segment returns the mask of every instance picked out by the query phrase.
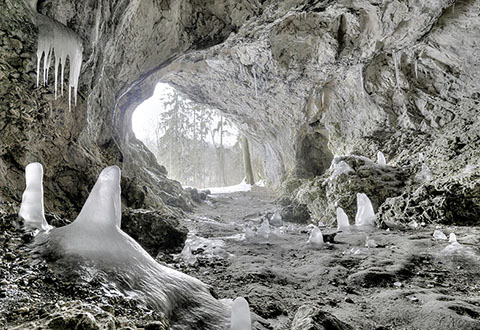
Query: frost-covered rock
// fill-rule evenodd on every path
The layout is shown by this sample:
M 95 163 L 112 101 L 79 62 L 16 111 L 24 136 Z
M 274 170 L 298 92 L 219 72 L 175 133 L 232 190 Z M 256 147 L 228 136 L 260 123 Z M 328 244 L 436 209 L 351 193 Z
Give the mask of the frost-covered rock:
M 233 302 L 232 307 L 231 317 L 230 330 L 252 330 L 252 325 L 250 313 L 249 305 L 245 298 L 241 297 L 237 297 Z

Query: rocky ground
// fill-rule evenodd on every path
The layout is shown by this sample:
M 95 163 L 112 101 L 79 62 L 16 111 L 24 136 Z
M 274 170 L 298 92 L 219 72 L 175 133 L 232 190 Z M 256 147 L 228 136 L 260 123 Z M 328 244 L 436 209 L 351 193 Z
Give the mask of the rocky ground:
M 310 228 L 305 224 L 284 223 L 284 228 L 271 226 L 272 231 L 268 240 L 257 235 L 245 237 L 245 228 L 250 227 L 254 234 L 262 221 L 272 215 L 279 206 L 275 204 L 277 196 L 264 188 L 255 187 L 252 191 L 210 196 L 184 223 L 190 232 L 187 242 L 193 252 L 186 261 L 181 255 L 159 253 L 156 259 L 200 279 L 211 286 L 220 299 L 244 296 L 265 327 L 271 329 L 480 329 L 480 255 L 478 250 L 480 227 L 440 227 L 445 234 L 455 231 L 460 245 L 449 244 L 447 240 L 434 240 L 432 236 L 435 227 L 426 226 L 404 231 L 383 230 L 338 232 L 332 242 L 316 249 L 307 243 Z M 89 278 L 72 276 L 69 270 L 51 266 L 47 261 L 35 258 L 27 247 L 33 238 L 22 231 L 15 215 L 15 207 L 4 206 L 0 218 L 0 328 L 19 329 L 168 329 L 161 316 L 144 307 L 93 276 Z M 366 238 L 374 241 L 375 247 L 365 248 Z M 336 233 L 334 228 L 322 228 L 324 233 Z
M 434 240 L 432 235 L 436 227 L 427 226 L 405 231 L 376 230 L 368 232 L 351 231 L 337 233 L 333 243 L 316 249 L 308 244 L 308 229 L 307 225 L 286 224 L 285 233 L 274 233 L 274 226 L 268 242 L 257 237 L 244 239 L 245 226 L 258 227 L 264 216 L 278 207 L 273 202 L 275 196 L 259 187 L 251 191 L 215 196 L 198 208 L 196 213 L 186 224 L 190 231 L 201 237 L 221 240 L 226 243 L 212 255 L 206 241 L 204 251 L 198 248 L 197 263 L 192 266 L 175 264 L 183 271 L 199 278 L 206 283 L 212 285 L 220 298 L 246 297 L 250 304 L 251 310 L 269 321 L 272 329 L 324 329 L 313 321 L 321 322 L 327 318 L 322 312 L 330 313 L 336 317 L 339 325 L 330 329 L 454 329 L 480 329 L 480 256 L 478 249 L 480 228 L 464 227 L 440 227 L 445 234 L 455 232 L 461 245 L 455 247 L 446 240 Z M 366 237 L 375 240 L 376 248 L 365 248 Z M 333 229 L 323 229 L 331 233 Z

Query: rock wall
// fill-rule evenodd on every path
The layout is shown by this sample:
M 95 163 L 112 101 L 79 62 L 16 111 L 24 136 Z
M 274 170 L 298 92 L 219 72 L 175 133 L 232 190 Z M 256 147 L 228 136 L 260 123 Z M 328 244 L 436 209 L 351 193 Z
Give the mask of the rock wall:
M 4 101 L 1 105 L 0 191 L 4 199 L 18 199 L 23 165 L 34 159 L 42 161 L 46 168 L 46 195 L 55 210 L 67 204 L 73 211 L 81 203 L 100 168 L 108 164 L 118 164 L 124 172 L 124 202 L 133 207 L 163 207 L 164 203 L 185 208 L 189 206 L 178 184 L 166 179 L 165 172 L 131 131 L 131 115 L 138 104 L 151 95 L 157 81 L 168 82 L 195 100 L 218 108 L 237 124 L 265 156 L 266 173 L 274 184 L 287 177 L 314 178 L 326 169 L 334 154 L 360 154 L 371 158 L 382 149 L 390 165 L 412 167 L 421 151 L 434 175 L 434 184 L 447 185 L 460 176 L 473 187 L 468 198 L 477 198 L 480 171 L 479 162 L 480 43 L 480 0 L 458 1 L 327 1 L 190 0 L 82 1 L 41 0 L 37 3 L 38 11 L 72 28 L 84 42 L 84 57 L 80 85 L 80 104 L 69 114 L 64 99 L 52 101 L 52 87 L 34 89 L 35 15 L 25 3 L 3 0 L 1 39 L 0 95 Z

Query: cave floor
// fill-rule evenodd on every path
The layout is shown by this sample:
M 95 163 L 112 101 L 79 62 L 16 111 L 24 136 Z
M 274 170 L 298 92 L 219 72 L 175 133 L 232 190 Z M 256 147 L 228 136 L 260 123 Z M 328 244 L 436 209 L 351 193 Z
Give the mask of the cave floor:
M 245 239 L 244 229 L 247 224 L 258 227 L 267 211 L 275 210 L 275 194 L 257 186 L 253 191 L 216 195 L 198 207 L 196 211 L 185 223 L 189 230 L 198 236 L 210 239 L 219 239 L 225 243 L 213 253 L 207 248 L 197 250 L 194 254 L 197 258 L 196 265 L 190 266 L 180 260 L 167 262 L 172 266 L 199 279 L 212 286 L 219 298 L 234 298 L 242 295 L 249 301 L 251 310 L 263 318 L 271 329 L 290 329 L 293 317 L 300 306 L 307 304 L 334 315 L 340 320 L 358 329 L 480 329 L 480 255 L 478 249 L 480 241 L 480 228 L 464 227 L 441 227 L 445 233 L 455 232 L 460 245 L 450 245 L 447 240 L 434 240 L 432 236 L 435 227 L 427 226 L 408 231 L 387 231 L 383 230 L 338 232 L 333 243 L 316 249 L 308 244 L 308 229 L 306 225 L 287 224 L 285 233 L 272 232 L 267 242 L 257 237 Z M 376 248 L 365 248 L 366 237 L 375 241 Z M 335 231 L 327 228 L 322 231 Z

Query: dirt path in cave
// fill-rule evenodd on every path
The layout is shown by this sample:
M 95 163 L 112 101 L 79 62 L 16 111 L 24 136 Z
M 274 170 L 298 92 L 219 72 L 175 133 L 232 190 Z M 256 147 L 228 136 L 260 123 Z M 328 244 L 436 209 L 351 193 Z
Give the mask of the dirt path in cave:
M 289 329 L 295 313 L 300 306 L 310 304 L 333 314 L 343 321 L 359 329 L 480 329 L 480 261 L 478 248 L 480 241 L 480 228 L 441 228 L 446 234 L 455 231 L 461 246 L 449 245 L 448 241 L 432 240 L 433 227 L 403 232 L 379 230 L 371 232 L 350 231 L 337 234 L 334 244 L 328 244 L 317 250 L 307 244 L 308 230 L 306 225 L 286 224 L 285 233 L 272 233 L 267 243 L 259 238 L 245 239 L 244 232 L 246 226 L 258 227 L 266 212 L 275 210 L 274 194 L 263 188 L 256 188 L 252 191 L 211 196 L 207 202 L 201 205 L 185 224 L 191 232 L 214 241 L 213 257 L 206 240 L 204 247 L 194 252 L 197 262 L 192 267 L 180 261 L 172 265 L 212 286 L 220 298 L 246 297 L 250 304 L 251 310 L 269 321 L 272 329 Z M 377 248 L 364 248 L 367 236 L 377 244 Z

